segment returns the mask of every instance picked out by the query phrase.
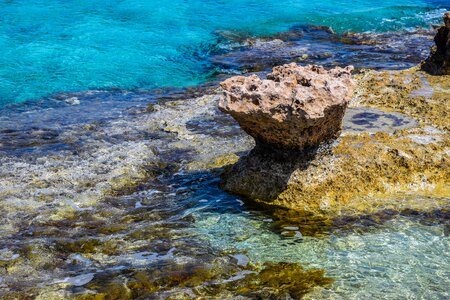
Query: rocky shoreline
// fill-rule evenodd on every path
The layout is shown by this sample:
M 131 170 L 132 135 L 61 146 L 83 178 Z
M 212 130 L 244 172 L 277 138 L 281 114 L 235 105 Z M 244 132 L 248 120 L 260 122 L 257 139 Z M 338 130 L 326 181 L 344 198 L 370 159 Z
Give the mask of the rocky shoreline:
M 350 214 L 354 212 L 369 212 L 379 205 L 394 208 L 408 207 L 407 200 L 391 201 L 393 197 L 407 198 L 411 195 L 436 196 L 444 202 L 448 195 L 448 129 L 449 76 L 429 76 L 417 68 L 400 71 L 383 71 L 363 70 L 354 76 L 357 88 L 349 104 L 343 133 L 337 142 L 311 153 L 311 167 L 301 170 L 305 160 L 292 158 L 288 164 L 281 163 L 275 158 L 263 156 L 256 148 L 253 160 L 245 156 L 254 146 L 254 142 L 240 130 L 237 124 L 217 110 L 221 91 L 211 87 L 197 91 L 176 94 L 132 113 L 130 117 L 104 126 L 96 122 L 79 127 L 75 126 L 61 126 L 65 132 L 48 137 L 32 134 L 37 140 L 28 140 L 24 148 L 36 145 L 45 155 L 47 144 L 69 149 L 61 152 L 48 154 L 45 160 L 26 149 L 25 156 L 6 155 L 2 158 L 3 166 L 1 195 L 6 200 L 1 206 L 13 218 L 25 203 L 15 201 L 25 195 L 34 201 L 27 201 L 27 206 L 36 210 L 63 197 L 66 209 L 48 217 L 59 219 L 72 214 L 75 209 L 88 207 L 112 195 L 131 193 L 138 189 L 168 164 L 168 157 L 161 157 L 161 148 L 168 152 L 178 151 L 182 161 L 189 161 L 185 168 L 190 171 L 221 169 L 226 165 L 224 188 L 259 203 L 323 213 L 339 213 L 348 209 Z M 106 150 L 113 142 L 117 153 L 110 154 L 121 157 L 125 153 L 134 155 L 127 160 L 110 159 L 106 165 L 92 163 L 102 157 L 108 161 Z M 71 167 L 79 155 L 89 157 L 87 166 Z M 82 105 L 65 104 L 69 113 L 89 102 L 78 95 L 73 95 L 82 99 Z M 1 141 L 7 150 L 11 140 L 8 128 Z M 113 140 L 124 136 L 125 142 L 119 145 Z M 394 125 L 396 118 L 409 126 Z M 78 173 L 89 173 L 90 177 L 78 178 Z M 75 191 L 85 196 L 75 201 Z M 14 225 L 8 225 L 5 230 L 15 232 Z M 322 174 L 328 174 L 330 181 L 326 181 Z M 423 203 L 413 204 L 420 210 Z M 115 136 L 110 142 L 104 136 Z M 258 166 L 251 171 L 247 166 Z M 358 117 L 350 120 L 350 114 Z M 148 97 L 137 94 L 136 98 Z M 7 124 L 16 122 L 12 119 Z

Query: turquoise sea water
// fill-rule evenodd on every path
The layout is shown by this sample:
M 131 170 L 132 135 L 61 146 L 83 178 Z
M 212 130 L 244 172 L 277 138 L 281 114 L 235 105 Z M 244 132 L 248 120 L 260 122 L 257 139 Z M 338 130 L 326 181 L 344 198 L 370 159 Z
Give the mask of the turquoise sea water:
M 20 0 L 16 1 L 0 1 L 0 104 L 36 99 L 56 92 L 75 91 L 104 88 L 122 88 L 126 89 L 192 85 L 206 81 L 217 72 L 216 67 L 207 59 L 212 52 L 224 50 L 217 32 L 227 30 L 243 32 L 256 36 L 275 33 L 299 24 L 330 25 L 336 32 L 353 31 L 393 31 L 413 28 L 417 26 L 426 27 L 438 21 L 443 9 L 449 8 L 448 0 L 375 1 L 367 0 L 310 1 L 300 0 L 240 0 L 218 1 L 199 0 L 147 1 L 130 0 L 126 1 L 113 0 L 103 1 Z

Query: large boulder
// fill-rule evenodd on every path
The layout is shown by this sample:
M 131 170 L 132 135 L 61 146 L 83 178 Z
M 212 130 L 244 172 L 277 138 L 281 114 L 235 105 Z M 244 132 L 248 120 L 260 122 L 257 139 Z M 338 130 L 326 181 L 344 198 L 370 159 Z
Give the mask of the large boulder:
M 446 12 L 444 15 L 444 25 L 439 28 L 437 33 L 434 39 L 436 45 L 432 48 L 431 53 L 427 60 L 423 62 L 421 69 L 433 75 L 450 75 L 450 12 Z
M 292 63 L 286 65 L 275 67 L 272 73 L 268 74 L 266 79 L 261 79 L 256 75 L 231 77 L 220 84 L 224 91 L 218 106 L 222 111 L 231 115 L 238 122 L 242 129 L 256 140 L 257 146 L 261 146 L 266 149 L 275 149 L 301 151 L 319 146 L 320 144 L 336 138 L 340 133 L 344 114 L 356 84 L 351 78 L 352 67 L 341 68 L 337 67 L 328 71 L 319 66 L 309 65 L 305 67 Z

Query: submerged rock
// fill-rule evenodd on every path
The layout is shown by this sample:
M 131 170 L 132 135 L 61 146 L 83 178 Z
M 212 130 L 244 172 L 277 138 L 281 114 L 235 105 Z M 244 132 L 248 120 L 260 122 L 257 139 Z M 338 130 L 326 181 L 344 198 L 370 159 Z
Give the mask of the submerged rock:
M 220 84 L 224 90 L 224 94 L 219 103 L 219 107 L 222 111 L 231 115 L 240 124 L 241 128 L 254 138 L 258 146 L 269 149 L 296 150 L 303 150 L 309 148 L 314 148 L 337 137 L 341 131 L 344 114 L 356 84 L 351 78 L 352 67 L 341 68 L 337 67 L 328 71 L 322 67 L 310 65 L 305 67 L 293 63 L 274 68 L 272 73 L 268 74 L 266 79 L 261 79 L 256 74 L 248 77 L 238 76 L 226 80 Z
M 324 67 L 331 68 L 337 66 L 353 65 L 357 70 L 362 68 L 390 70 L 404 69 L 415 66 L 421 62 L 429 53 L 435 32 L 431 29 L 417 29 L 405 31 L 373 32 L 356 33 L 358 32 L 334 33 L 331 28 L 318 26 L 294 26 L 287 31 L 269 36 L 250 37 L 247 33 L 229 31 L 219 32 L 220 39 L 225 40 L 222 44 L 225 48 L 217 53 L 213 53 L 209 60 L 217 69 L 229 74 L 269 71 L 275 66 L 296 62 L 303 65 L 320 63 Z
M 422 69 L 427 72 L 433 75 L 450 75 L 450 11 L 444 14 L 444 25 L 439 28 L 437 33 L 434 39 L 436 45 L 432 48 L 431 53 L 427 60 L 422 64 Z

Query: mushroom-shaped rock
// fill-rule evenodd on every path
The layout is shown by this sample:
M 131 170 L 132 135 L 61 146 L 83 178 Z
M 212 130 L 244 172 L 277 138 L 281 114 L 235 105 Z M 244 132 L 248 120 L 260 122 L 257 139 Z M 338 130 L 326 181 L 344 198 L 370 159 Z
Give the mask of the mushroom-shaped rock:
M 444 14 L 444 25 L 439 28 L 437 33 L 434 39 L 436 45 L 432 47 L 430 56 L 423 62 L 421 69 L 433 75 L 450 75 L 450 11 Z
M 229 114 L 238 122 L 242 129 L 256 140 L 257 145 L 269 149 L 301 151 L 310 148 L 314 148 L 338 136 L 342 127 L 342 120 L 356 84 L 351 78 L 352 66 L 342 68 L 338 67 L 328 70 L 316 65 L 300 66 L 292 62 L 291 64 L 275 67 L 271 73 L 267 75 L 267 79 L 261 79 L 257 75 L 232 77 L 221 83 L 224 93 L 219 102 L 219 108 L 224 112 Z

